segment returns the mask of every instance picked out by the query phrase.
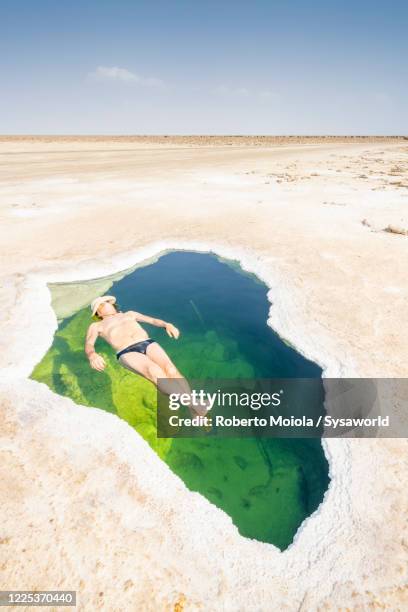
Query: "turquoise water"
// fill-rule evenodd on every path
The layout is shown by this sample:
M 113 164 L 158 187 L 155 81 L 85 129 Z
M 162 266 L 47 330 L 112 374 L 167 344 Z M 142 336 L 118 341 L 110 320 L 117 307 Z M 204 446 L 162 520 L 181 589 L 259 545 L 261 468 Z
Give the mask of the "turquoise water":
M 31 376 L 46 383 L 54 390 L 82 404 L 99 407 L 117 414 L 135 428 L 190 489 L 199 492 L 230 515 L 242 535 L 275 544 L 283 549 L 289 545 L 302 521 L 318 507 L 328 486 L 328 466 L 320 441 L 316 439 L 218 439 L 214 438 L 161 440 L 156 436 L 156 394 L 153 385 L 119 366 L 112 350 L 103 340 L 98 340 L 96 348 L 107 359 L 107 368 L 102 374 L 91 370 L 83 352 L 84 335 L 90 322 L 89 309 L 84 309 L 61 322 L 51 348 Z M 322 373 L 317 365 L 307 360 L 286 344 L 266 324 L 270 305 L 266 297 L 267 287 L 254 276 L 243 272 L 235 262 L 226 262 L 212 255 L 187 252 L 174 252 L 162 256 L 157 262 L 138 269 L 113 284 L 109 292 L 117 297 L 121 310 L 135 310 L 174 323 L 182 332 L 179 340 L 170 339 L 163 330 L 146 325 L 149 335 L 160 343 L 186 378 L 286 378 L 291 377 L 320 378 Z

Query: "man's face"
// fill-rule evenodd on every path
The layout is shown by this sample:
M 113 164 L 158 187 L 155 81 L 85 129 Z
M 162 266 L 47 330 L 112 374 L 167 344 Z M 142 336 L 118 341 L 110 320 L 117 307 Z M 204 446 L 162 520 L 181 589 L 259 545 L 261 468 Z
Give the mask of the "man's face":
M 111 303 L 107 302 L 103 302 L 98 308 L 97 310 L 97 314 L 102 317 L 107 316 L 112 314 L 116 314 L 116 312 L 117 312 L 115 308 Z

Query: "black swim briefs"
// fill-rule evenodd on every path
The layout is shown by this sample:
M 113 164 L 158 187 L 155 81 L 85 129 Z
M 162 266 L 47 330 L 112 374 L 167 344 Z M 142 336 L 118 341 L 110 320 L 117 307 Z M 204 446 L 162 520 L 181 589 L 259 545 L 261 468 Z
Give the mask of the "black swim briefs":
M 122 355 L 131 352 L 137 352 L 145 355 L 147 347 L 152 343 L 156 341 L 150 338 L 147 339 L 142 341 L 140 341 L 125 348 L 116 353 L 117 360 Z

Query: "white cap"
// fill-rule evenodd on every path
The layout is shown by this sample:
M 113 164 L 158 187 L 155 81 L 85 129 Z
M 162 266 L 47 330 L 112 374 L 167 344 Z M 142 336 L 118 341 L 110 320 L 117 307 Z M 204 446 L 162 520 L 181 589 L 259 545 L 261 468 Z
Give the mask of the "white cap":
M 98 297 L 93 300 L 90 306 L 91 307 L 92 315 L 93 316 L 95 315 L 98 308 L 102 303 L 107 302 L 113 304 L 117 303 L 116 302 L 116 298 L 114 296 L 107 295 L 99 297 Z

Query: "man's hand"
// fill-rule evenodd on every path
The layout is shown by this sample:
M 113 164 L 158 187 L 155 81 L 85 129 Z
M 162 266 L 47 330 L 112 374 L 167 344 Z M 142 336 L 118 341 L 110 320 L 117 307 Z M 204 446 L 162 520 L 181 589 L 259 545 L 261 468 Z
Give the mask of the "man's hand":
M 104 358 L 100 355 L 95 352 L 89 357 L 89 361 L 91 368 L 101 372 L 105 369 L 106 365 Z
M 172 338 L 178 339 L 178 338 L 180 334 L 179 330 L 173 325 L 170 323 L 166 323 L 165 328 L 168 335 Z

